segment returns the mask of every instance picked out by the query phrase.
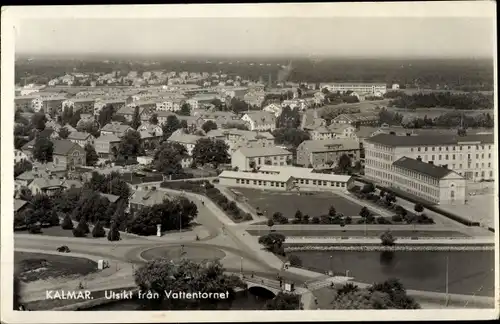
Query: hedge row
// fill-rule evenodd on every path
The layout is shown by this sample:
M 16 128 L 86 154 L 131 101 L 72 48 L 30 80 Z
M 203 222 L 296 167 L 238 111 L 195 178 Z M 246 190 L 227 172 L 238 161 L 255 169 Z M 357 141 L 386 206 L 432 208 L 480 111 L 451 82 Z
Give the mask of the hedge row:
M 170 182 L 162 182 L 160 186 L 164 188 L 175 190 L 181 190 L 204 195 L 225 211 L 228 216 L 235 222 L 240 222 L 254 219 L 251 215 L 241 210 L 235 202 L 231 201 L 208 181 L 206 180 L 202 180 L 198 181 L 190 181 L 182 182 L 184 181 Z
M 429 203 L 423 201 L 419 199 L 405 195 L 398 191 L 390 190 L 392 189 L 384 187 L 377 185 L 375 187 L 380 190 L 384 190 L 386 192 L 394 194 L 396 196 L 411 202 L 421 204 L 424 208 L 442 215 L 460 223 L 467 226 L 480 226 L 480 222 L 473 222 L 469 220 L 441 209 Z M 356 177 L 356 181 L 357 180 L 364 183 L 371 183 L 363 178 Z

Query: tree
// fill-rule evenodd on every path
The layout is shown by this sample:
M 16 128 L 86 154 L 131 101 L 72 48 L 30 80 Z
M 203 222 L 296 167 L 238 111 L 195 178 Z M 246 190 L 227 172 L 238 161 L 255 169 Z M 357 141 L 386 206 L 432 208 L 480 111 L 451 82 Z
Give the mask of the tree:
M 219 164 L 223 164 L 228 162 L 230 158 L 228 154 L 228 145 L 223 141 L 218 139 L 206 138 L 200 138 L 196 143 L 192 151 L 192 157 L 194 162 L 201 165 L 209 164 L 209 163 L 214 165 L 214 167 L 218 167 Z
M 112 118 L 116 111 L 113 105 L 107 105 L 103 107 L 99 113 L 97 120 L 101 126 L 101 127 L 109 123 L 112 119 Z
M 162 231 L 179 230 L 179 227 L 188 228 L 195 217 L 196 217 L 198 212 L 197 207 L 193 202 L 185 198 L 179 198 L 172 200 L 165 199 L 162 203 L 143 208 L 136 214 L 134 219 L 128 224 L 128 228 L 129 232 L 139 235 L 156 235 L 156 225 L 161 224 Z
M 68 129 L 65 127 L 61 127 L 61 128 L 58 133 L 59 137 L 62 139 L 67 139 L 70 133 Z
M 96 238 L 105 237 L 106 235 L 106 233 L 101 222 L 98 221 L 94 227 L 92 231 L 92 236 Z
M 271 231 L 272 227 L 273 225 L 274 227 L 274 221 L 271 219 L 270 218 L 267 222 L 267 225 L 270 229 Z
M 185 130 L 188 129 L 188 125 L 186 120 L 180 120 L 180 128 Z
M 303 215 L 301 211 L 299 210 L 297 210 L 294 216 L 296 221 L 299 223 L 303 222 L 302 221 Z
M 191 114 L 191 108 L 189 104 L 188 103 L 184 103 L 183 105 L 182 103 L 181 109 L 177 112 L 179 115 L 186 116 L 190 116 Z
M 32 126 L 39 131 L 41 131 L 45 129 L 45 124 L 47 121 L 47 119 L 44 113 L 39 112 L 37 113 L 36 113 L 32 116 L 31 123 Z
M 146 309 L 159 310 L 174 310 L 219 309 L 218 305 L 222 302 L 220 298 L 200 299 L 202 298 L 170 298 L 164 293 L 169 291 L 191 293 L 206 293 L 209 295 L 216 293 L 228 294 L 229 302 L 233 301 L 235 294 L 235 288 L 241 288 L 246 289 L 246 285 L 238 276 L 225 274 L 226 269 L 221 265 L 219 261 L 209 261 L 195 262 L 184 259 L 176 262 L 166 259 L 156 259 L 147 263 L 136 271 L 134 275 L 135 281 L 139 289 L 143 291 L 150 291 L 158 294 L 162 298 L 146 300 L 144 305 Z
M 288 106 L 287 106 L 283 108 L 281 113 L 276 120 L 276 127 L 279 128 L 285 128 L 297 129 L 300 125 L 301 121 L 301 117 L 299 112 L 298 109 L 292 109 Z
M 14 168 L 14 177 L 16 177 L 21 174 L 28 171 L 31 171 L 33 166 L 28 160 L 24 159 L 20 161 L 15 163 Z
M 44 137 L 39 137 L 35 142 L 33 150 L 33 158 L 38 161 L 42 163 L 52 162 L 53 150 L 53 143 L 48 139 Z
M 337 163 L 337 168 L 339 171 L 339 172 L 344 174 L 348 172 L 351 168 L 352 163 L 351 159 L 348 155 L 344 154 L 340 156 Z
M 80 221 L 75 229 L 73 229 L 73 235 L 76 237 L 84 237 L 87 235 L 88 231 L 88 226 L 86 222 L 82 220 L 83 221 Z
M 422 204 L 418 203 L 416 205 L 415 203 L 414 209 L 417 213 L 421 214 L 424 210 L 424 208 Z
M 216 130 L 217 128 L 217 124 L 214 122 L 210 120 L 207 120 L 202 126 L 203 131 L 206 133 L 207 133 L 212 130 Z
M 300 301 L 300 296 L 295 294 L 284 292 L 279 292 L 274 298 L 266 302 L 264 309 L 269 310 L 298 310 L 303 308 L 302 304 Z
M 180 122 L 176 115 L 170 115 L 169 117 L 168 115 L 166 122 L 162 125 L 163 137 L 164 139 L 168 139 L 172 134 L 172 133 L 181 128 Z
M 153 113 L 150 118 L 149 121 L 150 123 L 154 125 L 158 125 L 159 122 L 158 118 L 158 114 L 154 113 Z
M 135 131 L 130 131 L 125 133 L 121 139 L 118 147 L 118 151 L 120 155 L 126 159 L 131 158 L 135 158 L 145 153 L 142 147 L 141 137 L 139 132 Z
M 271 133 L 275 138 L 275 143 L 281 145 L 289 145 L 296 148 L 303 142 L 310 139 L 309 133 L 300 129 L 294 128 L 277 128 Z
M 385 231 L 380 237 L 381 241 L 381 244 L 384 246 L 392 246 L 394 245 L 396 240 L 395 239 L 389 231 Z
M 117 227 L 115 223 L 113 223 L 108 233 L 107 238 L 110 241 L 119 241 L 120 239 L 120 232 L 119 232 Z
M 330 206 L 329 211 L 329 216 L 334 217 L 336 214 L 336 210 L 334 206 L 332 206 L 334 205 Z
M 294 267 L 301 267 L 302 265 L 302 260 L 296 255 L 292 254 L 288 256 L 288 262 L 290 262 L 290 265 Z
M 53 208 L 54 208 L 52 199 L 45 195 L 41 194 L 35 194 L 31 200 L 28 209 L 29 211 L 26 218 L 27 218 L 26 222 L 28 226 L 35 224 L 39 224 L 44 225 L 46 224 L 51 225 L 52 221 L 51 220 Z
M 86 165 L 89 166 L 95 166 L 95 165 L 99 159 L 99 157 L 96 152 L 95 148 L 89 143 L 87 143 L 84 148 L 86 155 Z
M 137 130 L 141 124 L 140 113 L 139 107 L 137 105 L 134 110 L 134 115 L 133 113 L 132 120 L 130 126 L 135 130 Z
M 69 215 L 66 215 L 63 220 L 61 224 L 62 229 L 68 230 L 72 230 L 74 227 L 73 223 Z
M 283 244 L 286 238 L 283 234 L 273 232 L 266 235 L 261 236 L 258 240 L 259 244 L 263 245 L 267 250 L 273 253 L 278 254 L 284 255 L 284 251 Z
M 361 192 L 366 194 L 370 193 L 375 192 L 375 185 L 374 187 L 373 183 L 368 183 L 364 185 L 361 191 Z
M 360 216 L 364 218 L 368 218 L 366 217 L 370 216 L 370 212 L 366 206 L 362 207 L 359 213 Z
M 179 174 L 182 172 L 182 168 L 181 163 L 182 159 L 187 155 L 187 151 L 185 147 L 177 143 L 163 142 L 159 148 L 155 151 L 154 158 L 152 164 L 154 169 L 166 175 Z

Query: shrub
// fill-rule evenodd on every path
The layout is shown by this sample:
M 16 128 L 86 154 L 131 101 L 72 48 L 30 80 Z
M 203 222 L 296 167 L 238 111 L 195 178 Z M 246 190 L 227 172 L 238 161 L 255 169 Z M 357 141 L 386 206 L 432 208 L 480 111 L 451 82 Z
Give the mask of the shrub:
M 312 217 L 311 222 L 311 223 L 315 224 L 319 224 L 320 222 L 320 221 L 319 217 L 316 216 Z
M 53 212 L 52 214 L 49 222 L 51 226 L 56 226 L 60 225 L 60 221 L 59 216 L 56 212 Z
M 75 238 L 76 237 L 85 237 L 86 235 L 85 230 L 84 232 L 84 228 L 81 227 L 80 224 L 72 231 Z
M 246 221 L 253 220 L 253 218 L 250 213 L 246 213 L 243 219 Z
M 62 229 L 69 230 L 73 229 L 74 227 L 73 223 L 69 215 L 66 215 L 63 220 L 62 224 L 61 225 Z
M 389 231 L 385 231 L 380 237 L 382 246 L 393 246 L 395 243 L 395 239 Z
M 33 225 L 29 225 L 28 230 L 29 228 L 29 233 L 32 234 L 38 234 L 42 233 L 41 226 L 38 224 L 31 224 Z
M 288 256 L 288 262 L 290 262 L 290 265 L 296 267 L 301 267 L 302 265 L 302 260 L 297 256 L 292 254 Z
M 402 220 L 403 220 L 401 215 L 394 215 L 391 217 L 392 221 L 397 222 L 402 222 Z
M 115 224 L 112 224 L 110 229 L 108 233 L 107 239 L 110 241 L 119 241 L 120 239 L 120 233 L 117 228 Z
M 376 218 L 376 223 L 379 224 L 391 224 L 391 222 L 384 218 L 385 217 L 380 216 Z
M 92 236 L 98 238 L 107 236 L 106 235 L 106 233 L 101 223 L 102 222 L 97 222 L 92 231 Z
M 80 227 L 84 233 L 85 234 L 89 234 L 90 232 L 90 230 L 87 222 L 82 218 L 77 226 L 78 227 Z
M 345 224 L 352 224 L 352 218 L 350 216 L 346 216 L 348 217 L 345 217 Z

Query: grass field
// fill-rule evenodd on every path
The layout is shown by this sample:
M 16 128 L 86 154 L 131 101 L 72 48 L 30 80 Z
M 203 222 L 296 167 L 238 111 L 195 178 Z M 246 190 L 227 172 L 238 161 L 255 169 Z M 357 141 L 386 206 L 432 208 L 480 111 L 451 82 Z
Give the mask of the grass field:
M 62 254 L 58 255 L 45 254 L 21 252 L 14 252 L 14 261 L 16 269 L 19 273 L 20 280 L 24 282 L 29 282 L 54 278 L 73 276 L 83 276 L 97 271 L 97 263 L 87 259 L 73 257 Z
M 283 234 L 288 237 L 296 236 L 297 237 L 307 236 L 314 237 L 327 237 L 331 236 L 342 237 L 379 237 L 386 230 L 378 230 L 368 229 L 365 234 L 365 230 L 352 230 L 346 229 L 345 231 L 339 230 L 316 230 L 298 229 L 296 230 L 277 230 L 275 231 Z M 391 228 L 391 232 L 395 238 L 400 237 L 469 237 L 461 232 L 447 231 L 424 231 L 398 230 L 393 225 Z M 250 229 L 246 231 L 253 236 L 260 236 L 269 232 L 269 230 L 252 230 Z
M 267 217 L 271 218 L 275 212 L 280 212 L 287 218 L 293 219 L 296 211 L 299 209 L 304 215 L 307 214 L 311 217 L 328 214 L 329 208 L 333 205 L 338 213 L 341 213 L 347 216 L 354 216 L 359 214 L 362 206 L 354 203 L 339 196 L 326 192 L 313 193 L 311 196 L 304 193 L 285 193 L 244 188 L 233 188 L 231 189 L 242 194 L 247 200 L 248 204 L 255 208 L 259 208 Z

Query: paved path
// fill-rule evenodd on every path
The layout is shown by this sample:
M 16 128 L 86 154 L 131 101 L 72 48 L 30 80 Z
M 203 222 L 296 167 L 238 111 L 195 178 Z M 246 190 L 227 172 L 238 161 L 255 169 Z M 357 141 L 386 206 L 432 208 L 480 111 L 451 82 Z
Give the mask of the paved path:
M 461 238 L 419 238 L 418 240 L 409 238 L 401 238 L 397 237 L 396 244 L 419 245 L 495 245 L 495 241 L 493 237 Z M 380 238 L 352 238 L 343 239 L 340 237 L 313 237 L 309 236 L 303 237 L 294 236 L 286 238 L 286 243 L 303 243 L 312 244 L 316 243 L 321 244 L 331 243 L 342 244 L 367 244 L 374 245 L 372 244 L 380 245 Z

